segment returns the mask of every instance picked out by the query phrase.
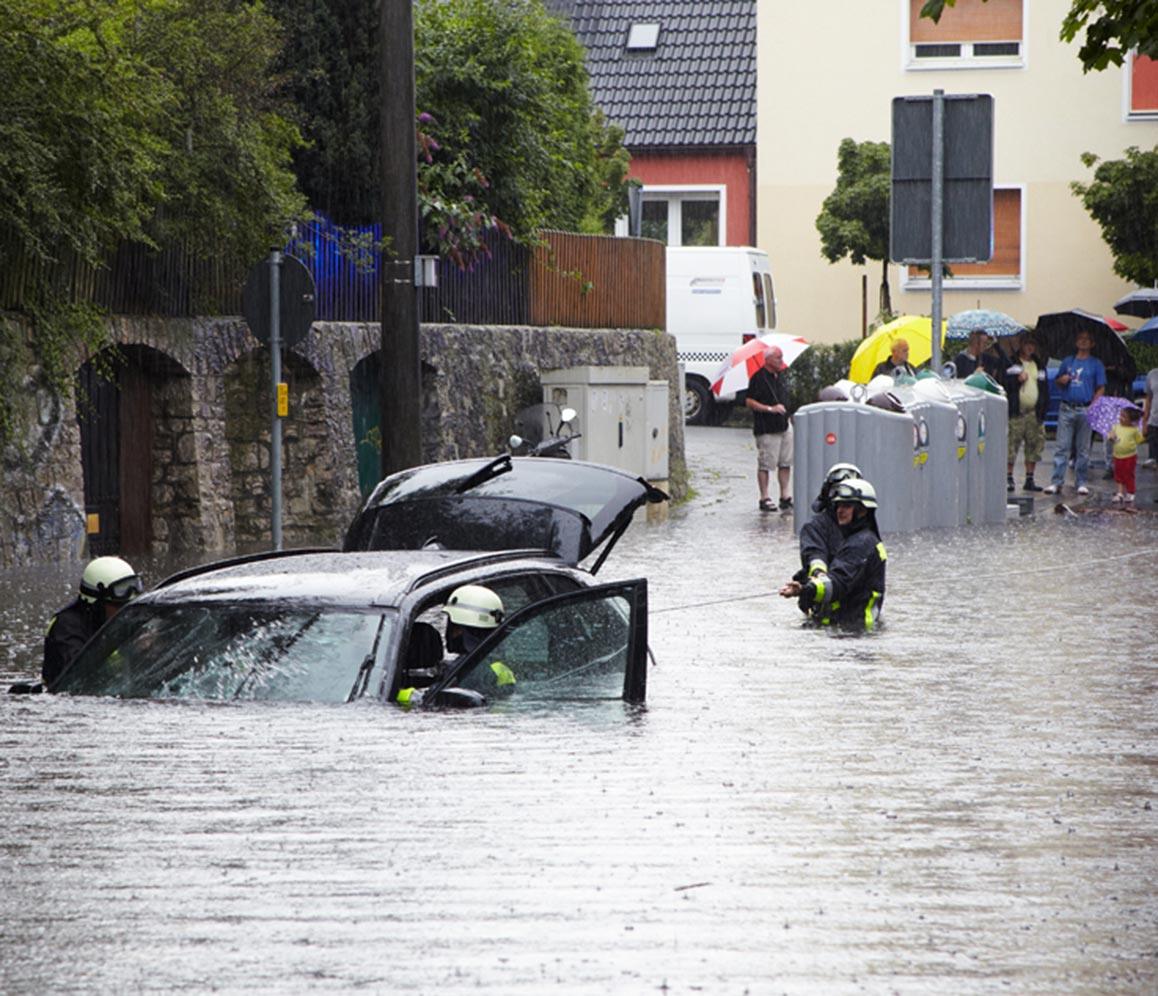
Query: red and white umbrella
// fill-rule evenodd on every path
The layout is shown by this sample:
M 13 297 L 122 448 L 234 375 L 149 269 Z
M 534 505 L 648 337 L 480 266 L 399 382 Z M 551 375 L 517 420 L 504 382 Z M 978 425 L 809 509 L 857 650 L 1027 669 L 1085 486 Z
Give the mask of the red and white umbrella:
M 729 397 L 747 388 L 751 377 L 763 366 L 765 353 L 773 346 L 780 347 L 784 362 L 789 367 L 809 347 L 809 343 L 801 337 L 783 333 L 769 332 L 750 340 L 734 351 L 717 373 L 710 388 L 717 397 Z

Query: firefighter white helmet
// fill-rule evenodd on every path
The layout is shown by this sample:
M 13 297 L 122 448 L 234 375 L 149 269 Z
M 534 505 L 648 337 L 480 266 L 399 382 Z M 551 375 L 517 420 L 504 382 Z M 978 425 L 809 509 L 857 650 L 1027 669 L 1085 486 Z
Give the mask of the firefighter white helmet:
M 485 629 L 492 629 L 499 626 L 504 617 L 503 604 L 499 596 L 489 588 L 478 585 L 463 585 L 452 592 L 444 608 L 450 621 L 463 626 Z
M 83 573 L 80 585 L 80 596 L 84 601 L 92 603 L 99 602 L 122 603 L 127 602 L 142 592 L 143 586 L 140 578 L 131 566 L 123 559 L 113 556 L 97 557 L 89 563 Z
M 829 468 L 825 478 L 826 483 L 831 484 L 852 478 L 862 478 L 862 474 L 860 470 L 856 465 L 849 463 L 836 463 Z
M 831 491 L 831 499 L 834 504 L 853 503 L 871 510 L 876 509 L 878 505 L 875 489 L 871 483 L 866 480 L 858 478 L 850 478 L 834 485 Z

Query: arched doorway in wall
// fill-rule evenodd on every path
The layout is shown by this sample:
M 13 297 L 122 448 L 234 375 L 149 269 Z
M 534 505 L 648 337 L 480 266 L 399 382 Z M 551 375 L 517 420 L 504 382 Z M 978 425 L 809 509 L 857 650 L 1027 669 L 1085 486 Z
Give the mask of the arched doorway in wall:
M 288 350 L 282 363 L 282 375 L 289 388 L 289 415 L 282 419 L 282 504 L 283 546 L 288 547 L 334 543 L 344 527 L 334 453 L 319 372 L 298 354 Z M 268 350 L 259 349 L 242 356 L 225 371 L 225 428 L 230 460 L 231 495 L 234 508 L 236 544 L 240 552 L 270 548 L 272 533 L 271 465 L 271 371 Z
M 181 499 L 181 484 L 168 473 L 182 416 L 188 418 L 190 405 L 173 404 L 175 398 L 189 398 L 190 378 L 175 359 L 151 347 L 132 345 L 110 348 L 78 370 L 76 408 L 80 428 L 87 532 L 92 555 L 152 553 L 158 543 L 167 550 L 173 503 Z
M 380 390 L 381 362 L 377 352 L 369 354 L 356 364 L 350 375 L 350 390 L 354 437 L 356 449 L 359 489 L 364 499 L 381 478 L 381 413 Z

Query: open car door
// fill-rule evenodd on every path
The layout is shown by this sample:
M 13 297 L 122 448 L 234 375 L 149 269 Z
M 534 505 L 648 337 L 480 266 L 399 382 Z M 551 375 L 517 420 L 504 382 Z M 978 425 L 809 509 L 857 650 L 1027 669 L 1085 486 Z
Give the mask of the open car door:
M 602 546 L 593 575 L 631 522 L 634 511 L 645 503 L 666 501 L 669 496 L 640 477 L 618 469 L 590 463 L 536 458 L 514 458 L 508 453 L 495 458 L 456 461 L 409 469 L 388 477 L 377 486 L 355 518 L 344 540 L 344 550 L 398 550 L 432 548 L 480 551 L 505 550 L 547 550 L 574 567 Z
M 637 579 L 560 594 L 532 604 L 512 615 L 470 654 L 451 668 L 425 695 L 425 702 L 438 705 L 441 691 L 462 688 L 482 695 L 489 701 L 510 696 L 537 701 L 564 700 L 620 699 L 638 704 L 646 698 L 647 631 L 647 580 Z

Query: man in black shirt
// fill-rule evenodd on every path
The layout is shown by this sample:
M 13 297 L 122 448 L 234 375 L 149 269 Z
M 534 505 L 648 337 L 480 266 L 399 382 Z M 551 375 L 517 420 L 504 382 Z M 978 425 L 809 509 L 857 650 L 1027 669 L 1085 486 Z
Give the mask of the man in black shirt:
M 1001 365 L 996 355 L 990 350 L 993 340 L 984 329 L 976 329 L 971 333 L 967 348 L 956 355 L 954 361 L 957 379 L 966 379 L 980 368 L 996 380 L 1001 377 Z
M 786 512 L 792 509 L 789 485 L 793 454 L 793 440 L 788 408 L 788 387 L 784 373 L 787 369 L 781 349 L 773 345 L 765 354 L 763 367 L 752 376 L 747 392 L 746 405 L 753 413 L 753 426 L 756 442 L 758 461 L 757 478 L 760 496 L 759 507 L 762 511 L 772 511 L 776 507 L 769 495 L 770 474 L 774 468 L 778 478 L 780 495 L 779 509 Z

